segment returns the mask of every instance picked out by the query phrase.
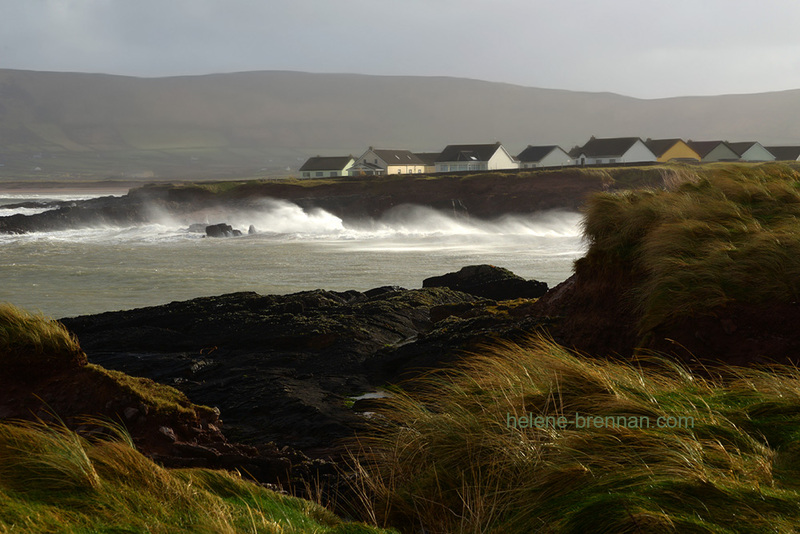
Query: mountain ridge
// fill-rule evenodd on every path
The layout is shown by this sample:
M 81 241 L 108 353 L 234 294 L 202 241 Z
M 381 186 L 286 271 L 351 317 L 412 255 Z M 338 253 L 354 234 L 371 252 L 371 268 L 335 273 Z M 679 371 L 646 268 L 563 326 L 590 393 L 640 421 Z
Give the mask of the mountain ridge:
M 289 71 L 260 71 L 147 78 L 109 74 L 0 70 L 0 178 L 13 175 L 101 173 L 105 176 L 169 175 L 170 170 L 188 175 L 218 172 L 260 173 L 277 168 L 292 173 L 311 155 L 360 154 L 369 146 L 427 151 L 441 151 L 447 144 L 502 142 L 514 154 L 530 144 L 558 144 L 567 150 L 594 135 L 600 137 L 633 136 L 660 138 L 754 140 L 767 144 L 800 144 L 800 125 L 791 119 L 800 113 L 800 89 L 763 93 L 642 99 L 616 94 L 529 87 L 505 83 L 441 76 L 381 76 L 357 74 L 323 74 Z

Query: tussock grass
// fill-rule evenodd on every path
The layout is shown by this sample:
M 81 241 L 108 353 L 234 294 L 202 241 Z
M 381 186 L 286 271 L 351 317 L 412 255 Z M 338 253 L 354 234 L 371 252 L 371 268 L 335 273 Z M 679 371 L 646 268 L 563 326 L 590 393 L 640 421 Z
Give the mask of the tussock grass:
M 702 315 L 731 302 L 758 303 L 795 301 L 800 294 L 800 172 L 795 167 L 781 164 L 733 165 L 683 168 L 664 175 L 666 189 L 656 189 L 597 194 L 587 201 L 584 232 L 590 243 L 588 254 L 575 265 L 584 272 L 601 271 L 615 264 L 629 267 L 639 282 L 632 295 L 641 315 L 640 329 L 642 334 L 665 322 L 681 317 Z
M 196 469 L 168 470 L 160 467 L 129 446 L 129 438 L 109 441 L 89 441 L 64 428 L 47 427 L 39 423 L 10 424 L 0 422 L 0 532 L 144 532 L 267 533 L 376 533 L 385 531 L 360 524 L 344 522 L 327 510 L 311 502 L 281 495 L 244 480 L 234 473 Z
M 107 386 L 114 389 L 116 398 L 124 397 L 130 399 L 136 399 L 148 407 L 150 415 L 161 416 L 183 416 L 191 419 L 198 417 L 216 420 L 218 413 L 213 408 L 192 403 L 184 393 L 170 386 L 158 383 L 150 379 L 128 375 L 119 371 L 104 368 L 98 365 L 89 363 L 85 366 L 85 371 L 91 378 L 92 383 L 97 387 Z
M 6 303 L 0 303 L 0 368 L 17 371 L 28 371 L 40 373 L 46 370 L 80 366 L 86 363 L 86 356 L 81 349 L 76 338 L 61 324 L 40 314 L 33 314 Z
M 353 458 L 361 500 L 356 505 L 364 519 L 425 532 L 705 532 L 794 532 L 800 517 L 800 369 L 783 367 L 776 370 L 720 369 L 721 379 L 702 378 L 669 360 L 651 357 L 645 365 L 592 360 L 576 356 L 548 340 L 536 339 L 528 347 L 506 344 L 487 349 L 453 373 L 430 375 L 414 383 L 414 395 L 397 391 L 386 403 L 372 430 L 360 438 Z M 548 425 L 532 428 L 514 427 L 514 420 L 526 414 L 567 418 L 566 428 Z M 602 427 L 576 428 L 575 414 L 604 418 Z M 659 417 L 674 417 L 673 428 L 658 426 Z M 611 425 L 621 416 L 640 425 Z

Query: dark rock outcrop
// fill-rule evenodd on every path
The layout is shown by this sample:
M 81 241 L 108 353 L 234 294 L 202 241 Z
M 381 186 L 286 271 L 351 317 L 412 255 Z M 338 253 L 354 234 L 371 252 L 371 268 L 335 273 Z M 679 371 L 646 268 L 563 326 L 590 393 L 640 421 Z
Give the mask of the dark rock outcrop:
M 242 232 L 238 230 L 233 229 L 230 225 L 223 223 L 218 224 L 205 226 L 205 230 L 206 236 L 211 237 L 232 237 L 241 236 Z
M 143 200 L 135 197 L 117 197 L 109 196 L 80 201 L 60 202 L 50 206 L 54 209 L 32 215 L 23 215 L 19 214 L 0 218 L 0 233 L 10 233 L 14 234 L 89 227 L 99 225 L 108 225 L 127 226 L 146 222 L 151 218 L 151 213 Z
M 374 388 L 366 364 L 378 354 L 412 342 L 433 327 L 430 310 L 441 305 L 456 305 L 476 301 L 474 296 L 444 288 L 405 290 L 390 287 L 363 293 L 355 291 L 335 292 L 318 290 L 282 296 L 241 293 L 199 299 L 143 309 L 108 313 L 62 320 L 77 335 L 91 362 L 175 386 L 196 403 L 219 407 L 225 417 L 227 438 L 252 444 L 273 441 L 322 454 L 336 439 L 350 435 L 363 420 L 345 405 L 346 396 L 361 394 Z
M 538 298 L 545 294 L 548 288 L 546 283 L 534 280 L 526 280 L 506 269 L 489 265 L 464 266 L 460 271 L 425 279 L 422 287 L 445 287 L 477 296 L 497 300 L 504 300 L 520 298 Z

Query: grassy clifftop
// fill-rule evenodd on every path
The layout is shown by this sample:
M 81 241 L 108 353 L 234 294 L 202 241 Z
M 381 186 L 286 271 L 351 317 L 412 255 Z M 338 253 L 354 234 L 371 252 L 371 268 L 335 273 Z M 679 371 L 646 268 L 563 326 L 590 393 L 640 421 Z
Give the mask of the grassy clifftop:
M 578 268 L 584 270 L 602 270 L 608 264 L 626 263 L 641 282 L 631 294 L 640 313 L 640 329 L 645 332 L 664 322 L 680 317 L 702 314 L 732 302 L 759 303 L 796 301 L 800 291 L 800 170 L 785 165 L 772 164 L 753 167 L 724 166 L 685 170 L 676 174 L 666 189 L 597 194 L 589 199 L 586 209 L 585 234 L 591 243 L 588 254 L 578 262 Z
M 596 355 L 615 353 L 629 354 L 642 347 L 737 363 L 795 358 L 800 346 L 795 332 L 800 310 L 796 304 L 800 290 L 800 168 L 795 164 L 768 163 L 764 164 L 718 164 L 666 169 L 659 187 L 600 192 L 589 197 L 584 208 L 584 232 L 589 244 L 587 254 L 575 263 L 575 276 L 539 302 L 541 314 L 565 317 L 556 336 L 561 342 Z

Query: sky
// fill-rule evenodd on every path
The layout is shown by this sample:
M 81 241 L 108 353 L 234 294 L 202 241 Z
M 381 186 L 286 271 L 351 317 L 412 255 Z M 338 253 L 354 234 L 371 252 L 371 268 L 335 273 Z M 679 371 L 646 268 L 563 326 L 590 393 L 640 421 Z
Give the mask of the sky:
M 261 70 L 462 77 L 534 87 L 615 93 L 642 98 L 765 92 L 800 88 L 800 3 L 796 0 L 669 0 L 287 0 L 0 0 L 0 68 L 105 73 L 149 77 Z

